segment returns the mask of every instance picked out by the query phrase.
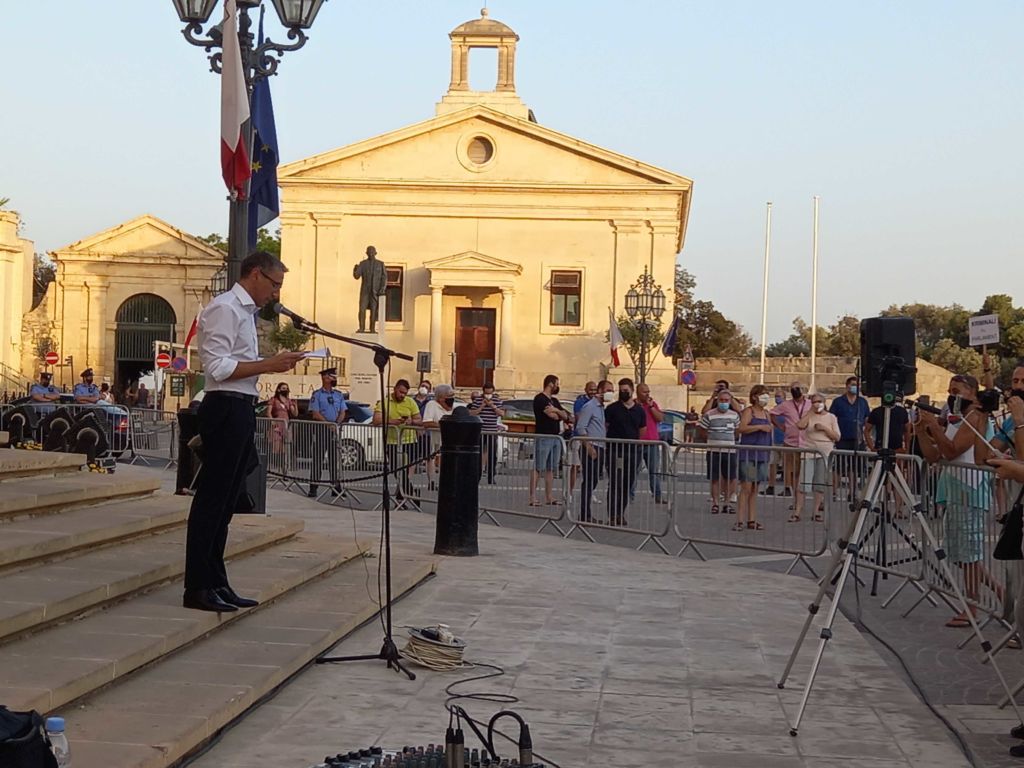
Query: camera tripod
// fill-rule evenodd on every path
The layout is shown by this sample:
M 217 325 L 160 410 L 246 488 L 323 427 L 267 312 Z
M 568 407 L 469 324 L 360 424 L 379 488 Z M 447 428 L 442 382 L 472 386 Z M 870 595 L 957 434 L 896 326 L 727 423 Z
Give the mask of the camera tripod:
M 859 556 L 863 530 L 869 513 L 882 514 L 876 506 L 888 483 L 895 490 L 897 495 L 911 511 L 937 561 L 937 567 L 956 595 L 956 601 L 967 618 L 985 656 L 994 671 L 1019 721 L 1024 721 L 1006 681 L 994 660 L 991 643 L 985 639 L 946 560 L 946 555 L 925 518 L 921 504 L 917 502 L 907 482 L 895 461 L 896 453 L 888 448 L 891 412 L 894 402 L 884 404 L 883 435 L 877 457 L 857 507 L 857 512 L 840 540 L 825 576 L 822 580 L 815 598 L 809 606 L 806 620 L 777 686 L 783 689 L 824 597 L 829 589 L 831 576 L 839 571 L 826 620 L 819 633 L 819 643 L 803 691 L 798 709 L 790 728 L 790 736 L 796 736 L 828 641 L 833 637 L 833 626 L 840 604 L 840 599 L 852 566 Z

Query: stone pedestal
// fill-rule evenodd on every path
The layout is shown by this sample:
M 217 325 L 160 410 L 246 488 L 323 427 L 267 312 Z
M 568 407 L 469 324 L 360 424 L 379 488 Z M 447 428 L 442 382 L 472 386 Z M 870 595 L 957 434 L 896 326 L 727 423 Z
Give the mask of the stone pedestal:
M 380 394 L 378 370 L 374 362 L 374 352 L 369 349 L 351 345 L 346 356 L 348 365 L 347 374 L 349 385 L 350 400 L 357 402 L 369 404 L 371 407 L 380 400 Z M 385 344 L 383 322 L 379 322 L 376 332 L 370 333 L 360 333 L 353 331 L 349 335 L 353 337 L 370 343 Z

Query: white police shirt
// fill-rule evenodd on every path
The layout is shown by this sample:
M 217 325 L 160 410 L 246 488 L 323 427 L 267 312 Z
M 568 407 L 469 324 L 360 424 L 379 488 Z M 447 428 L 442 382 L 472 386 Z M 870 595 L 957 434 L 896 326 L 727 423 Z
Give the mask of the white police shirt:
M 197 332 L 200 354 L 206 378 L 205 392 L 229 391 L 256 396 L 258 376 L 227 380 L 240 362 L 254 362 L 259 360 L 255 316 L 259 309 L 249 294 L 240 284 L 236 283 L 231 289 L 213 299 L 209 305 L 203 308 L 199 318 Z

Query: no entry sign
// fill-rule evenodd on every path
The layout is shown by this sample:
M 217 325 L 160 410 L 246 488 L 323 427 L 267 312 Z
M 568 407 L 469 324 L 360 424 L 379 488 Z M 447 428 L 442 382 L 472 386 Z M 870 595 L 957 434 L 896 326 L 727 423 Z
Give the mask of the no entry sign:
M 56 365 L 59 361 L 59 354 L 55 351 L 50 351 L 46 353 L 44 358 L 45 362 L 49 365 Z
M 156 357 L 156 364 L 159 368 L 164 369 L 168 368 L 171 364 L 172 360 L 171 356 L 165 352 L 160 352 Z

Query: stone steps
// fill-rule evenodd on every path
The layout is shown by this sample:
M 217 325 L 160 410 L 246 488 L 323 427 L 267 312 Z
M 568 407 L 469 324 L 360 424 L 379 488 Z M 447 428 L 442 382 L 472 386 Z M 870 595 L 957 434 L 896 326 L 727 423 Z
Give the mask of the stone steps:
M 75 768 L 166 768 L 187 755 L 377 612 L 367 593 L 365 564 L 360 559 L 350 561 L 322 579 L 286 594 L 260 611 L 246 613 L 206 639 L 133 674 L 117 684 L 81 700 L 64 712 Z M 431 558 L 396 546 L 394 558 L 394 594 L 399 597 L 434 572 Z M 320 756 L 297 756 L 297 764 L 307 757 L 311 762 Z M 369 661 L 381 665 L 381 674 L 389 674 L 382 661 Z
M 136 499 L 69 510 L 60 514 L 35 516 L 24 514 L 0 520 L 0 571 L 23 567 L 41 560 L 53 561 L 90 547 L 103 546 L 170 527 L 182 525 L 187 519 L 191 498 L 171 495 L 158 495 L 143 501 Z
M 250 614 L 242 612 L 220 614 L 182 609 L 182 582 L 176 581 L 77 619 L 0 646 L 0 700 L 12 709 L 52 711 L 206 635 Z M 257 613 L 271 600 L 363 554 L 355 545 L 319 536 L 300 535 L 279 545 L 236 560 L 231 565 L 232 580 L 241 593 L 261 600 Z
M 103 474 L 88 472 L 79 472 L 48 477 L 38 475 L 42 470 L 37 468 L 35 475 L 7 481 L 0 485 L 0 520 L 18 515 L 30 514 L 35 515 L 52 513 L 113 500 L 117 501 L 151 495 L 160 488 L 161 480 L 160 474 L 149 470 L 130 467 L 119 467 L 114 474 Z M 39 456 L 73 456 L 74 455 L 39 452 Z M 28 451 L 11 451 L 20 454 Z M 0 466 L 7 463 L 0 460 Z
M 78 473 L 86 463 L 86 456 L 78 454 L 20 450 L 5 450 L 0 465 L 0 482 L 23 477 L 42 476 L 72 473 Z M 0 445 L 6 444 L 6 432 L 0 432 Z
M 181 576 L 184 568 L 185 529 L 178 528 L 108 547 L 89 551 L 56 563 L 48 563 L 0 575 L 0 641 L 100 606 L 138 591 Z M 302 521 L 254 516 L 237 516 L 233 522 L 226 552 L 229 557 L 260 549 L 294 535 L 303 529 Z

